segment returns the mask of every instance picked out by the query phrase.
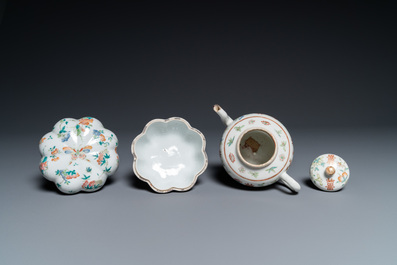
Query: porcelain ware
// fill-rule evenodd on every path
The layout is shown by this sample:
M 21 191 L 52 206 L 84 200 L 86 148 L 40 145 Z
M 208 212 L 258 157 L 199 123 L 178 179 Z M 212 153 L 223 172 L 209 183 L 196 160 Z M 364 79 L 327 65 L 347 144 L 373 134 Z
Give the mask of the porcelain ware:
M 272 117 L 264 114 L 252 114 L 244 115 L 233 121 L 219 105 L 215 105 L 214 110 L 220 117 L 223 122 L 227 127 L 223 135 L 220 145 L 220 155 L 224 168 L 231 177 L 238 182 L 244 185 L 255 187 L 260 187 L 269 185 L 274 183 L 279 180 L 292 190 L 296 192 L 300 191 L 300 185 L 286 173 L 292 161 L 293 155 L 293 144 L 290 135 L 285 127 L 279 121 Z
M 55 183 L 57 188 L 64 193 L 72 194 L 81 191 L 91 192 L 100 189 L 105 183 L 108 177 L 118 169 L 119 159 L 117 152 L 118 141 L 116 135 L 108 129 L 105 129 L 100 121 L 91 117 L 85 117 L 80 119 L 65 118 L 56 123 L 52 131 L 43 136 L 40 141 L 39 148 L 42 156 L 40 164 L 40 168 L 41 172 L 45 178 Z
M 206 141 L 204 135 L 196 129 L 191 127 L 187 121 L 181 118 L 175 117 L 167 119 L 155 119 L 149 122 L 144 128 L 142 133 L 136 137 L 132 143 L 131 150 L 134 157 L 133 169 L 137 177 L 143 181 L 147 182 L 154 191 L 161 193 L 169 192 L 173 190 L 180 191 L 185 191 L 191 189 L 197 181 L 198 176 L 204 172 L 208 164 L 208 160 L 205 150 Z
M 347 183 L 349 179 L 350 175 L 350 170 L 346 162 L 340 157 L 336 155 L 332 154 L 323 154 L 316 158 L 312 163 L 310 169 L 310 173 L 311 179 L 314 185 L 318 188 L 324 191 L 337 191 L 343 188 Z

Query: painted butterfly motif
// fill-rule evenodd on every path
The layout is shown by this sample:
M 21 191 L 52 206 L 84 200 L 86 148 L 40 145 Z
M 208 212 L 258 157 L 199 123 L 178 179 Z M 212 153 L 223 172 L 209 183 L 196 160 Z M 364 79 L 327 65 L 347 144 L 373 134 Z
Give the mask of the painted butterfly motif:
M 92 148 L 92 146 L 86 146 L 78 150 L 74 149 L 70 147 L 63 147 L 63 150 L 65 154 L 71 154 L 72 160 L 76 160 L 77 158 L 84 159 L 86 158 L 86 154 L 90 152 Z

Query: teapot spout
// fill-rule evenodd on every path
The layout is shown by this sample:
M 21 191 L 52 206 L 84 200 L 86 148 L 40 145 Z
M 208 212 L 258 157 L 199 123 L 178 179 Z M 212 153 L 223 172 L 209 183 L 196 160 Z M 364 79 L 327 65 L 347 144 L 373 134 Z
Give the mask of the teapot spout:
M 213 108 L 216 113 L 218 114 L 222 121 L 226 126 L 230 125 L 233 121 L 221 107 L 220 107 L 217 103 Z

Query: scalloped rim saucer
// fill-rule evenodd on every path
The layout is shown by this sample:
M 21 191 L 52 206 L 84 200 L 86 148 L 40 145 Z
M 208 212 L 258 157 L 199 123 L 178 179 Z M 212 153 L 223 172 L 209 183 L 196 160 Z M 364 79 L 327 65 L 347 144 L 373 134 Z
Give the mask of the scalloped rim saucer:
M 173 190 L 178 191 L 185 191 L 189 190 L 194 186 L 197 181 L 198 177 L 205 171 L 208 165 L 208 158 L 205 150 L 206 144 L 206 140 L 203 134 L 197 129 L 192 127 L 185 119 L 178 117 L 173 117 L 166 119 L 154 119 L 147 123 L 144 128 L 142 132 L 133 140 L 131 147 L 131 151 L 133 155 L 134 159 L 133 164 L 133 169 L 136 176 L 141 180 L 148 183 L 151 188 L 155 191 L 159 193 L 167 193 L 173 191 Z M 188 130 L 192 131 L 198 135 L 201 139 L 201 150 L 203 162 L 203 165 L 199 171 L 195 175 L 190 185 L 182 187 L 171 186 L 167 188 L 159 188 L 154 184 L 152 180 L 150 180 L 150 176 L 145 176 L 143 172 L 139 172 L 137 167 L 138 161 L 142 158 L 139 158 L 137 153 L 136 146 L 139 140 L 144 136 L 145 136 L 150 126 L 156 123 L 164 123 L 175 122 L 173 121 L 181 122 L 185 124 Z

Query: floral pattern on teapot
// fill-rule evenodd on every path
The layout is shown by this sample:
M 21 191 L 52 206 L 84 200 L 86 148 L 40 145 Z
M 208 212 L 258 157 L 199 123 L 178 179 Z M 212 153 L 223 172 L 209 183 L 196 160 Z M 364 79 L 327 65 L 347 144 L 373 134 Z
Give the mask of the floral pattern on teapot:
M 278 121 L 267 115 L 261 114 L 248 114 L 240 117 L 230 126 L 226 130 L 221 141 L 220 151 L 220 155 L 224 164 L 225 169 L 229 175 L 231 175 L 233 179 L 244 185 L 255 187 L 260 187 L 272 184 L 278 180 L 277 176 L 281 173 L 287 170 L 292 161 L 293 155 L 293 151 L 292 142 L 288 133 L 284 127 Z M 255 169 L 248 167 L 238 159 L 238 156 L 236 147 L 239 136 L 245 131 L 252 128 L 262 128 L 275 136 L 275 140 L 278 147 L 276 157 L 271 164 L 263 169 Z

